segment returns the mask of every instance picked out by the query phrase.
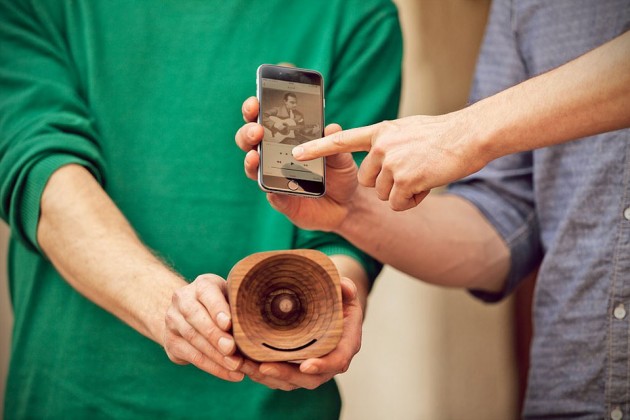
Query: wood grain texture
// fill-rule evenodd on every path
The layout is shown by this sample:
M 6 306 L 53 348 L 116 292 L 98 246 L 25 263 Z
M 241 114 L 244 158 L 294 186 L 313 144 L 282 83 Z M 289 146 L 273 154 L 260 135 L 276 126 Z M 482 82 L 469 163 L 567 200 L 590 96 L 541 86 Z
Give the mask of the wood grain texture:
M 288 250 L 257 253 L 244 258 L 234 266 L 228 276 L 228 298 L 230 302 L 234 337 L 237 347 L 243 355 L 257 361 L 297 361 L 325 355 L 335 348 L 341 337 L 343 320 L 340 278 L 334 263 L 323 253 L 313 250 Z

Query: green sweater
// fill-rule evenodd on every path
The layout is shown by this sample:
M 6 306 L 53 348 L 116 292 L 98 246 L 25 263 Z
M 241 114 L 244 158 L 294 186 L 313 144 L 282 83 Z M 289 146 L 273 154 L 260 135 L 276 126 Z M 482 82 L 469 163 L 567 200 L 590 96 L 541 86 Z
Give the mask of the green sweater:
M 240 108 L 242 101 L 255 93 L 255 71 L 259 64 L 287 62 L 320 71 L 326 79 L 326 119 L 348 128 L 396 117 L 399 98 L 401 38 L 395 7 L 387 0 L 339 0 L 320 2 L 162 0 L 52 1 L 0 0 L 0 216 L 10 224 L 9 280 L 15 319 L 5 410 L 5 418 L 204 418 L 231 419 L 337 418 L 341 402 L 333 380 L 312 391 L 277 392 L 248 380 L 229 384 L 195 368 L 171 364 L 162 348 L 75 292 L 42 255 L 36 239 L 40 195 L 51 173 L 62 165 L 75 161 L 89 168 L 134 227 L 144 242 L 184 277 L 191 279 L 204 272 L 225 276 L 236 262 L 251 253 L 272 249 L 315 248 L 330 254 L 348 254 L 360 260 L 373 278 L 380 266 L 336 235 L 298 230 L 268 205 L 264 193 L 243 174 L 243 154 L 234 144 L 234 135 L 242 123 Z

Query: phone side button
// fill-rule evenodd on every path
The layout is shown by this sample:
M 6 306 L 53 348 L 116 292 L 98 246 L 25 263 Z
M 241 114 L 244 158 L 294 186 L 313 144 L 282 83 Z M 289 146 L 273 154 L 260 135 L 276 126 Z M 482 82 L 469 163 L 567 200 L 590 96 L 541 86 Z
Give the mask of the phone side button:
M 289 181 L 287 185 L 288 187 L 291 191 L 295 191 L 299 188 L 299 184 L 296 182 L 292 180 L 290 181 Z

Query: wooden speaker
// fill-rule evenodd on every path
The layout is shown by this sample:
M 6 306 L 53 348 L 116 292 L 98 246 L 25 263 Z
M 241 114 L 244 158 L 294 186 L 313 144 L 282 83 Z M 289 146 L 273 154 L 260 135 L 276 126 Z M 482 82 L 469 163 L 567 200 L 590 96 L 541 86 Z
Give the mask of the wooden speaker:
M 311 250 L 290 250 L 256 253 L 245 258 L 234 266 L 228 276 L 228 298 L 230 302 L 234 337 L 237 347 L 243 355 L 257 361 L 296 361 L 323 356 L 335 348 L 341 337 L 343 320 L 340 278 L 334 263 L 322 252 Z

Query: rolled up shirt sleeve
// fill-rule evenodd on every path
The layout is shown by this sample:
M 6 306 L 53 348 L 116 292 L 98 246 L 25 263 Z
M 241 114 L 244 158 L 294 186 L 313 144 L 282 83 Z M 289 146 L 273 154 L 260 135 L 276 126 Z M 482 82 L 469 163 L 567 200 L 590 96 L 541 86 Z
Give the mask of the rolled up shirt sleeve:
M 490 293 L 479 290 L 471 290 L 472 295 L 489 302 L 498 301 L 511 293 L 526 276 L 537 267 L 542 259 L 542 247 L 540 241 L 539 226 L 535 208 L 532 181 L 532 152 L 524 152 L 495 160 L 479 172 L 449 186 L 449 192 L 468 200 L 478 208 L 503 239 L 510 251 L 511 265 L 504 289 L 498 293 Z
M 14 236 L 30 249 L 38 251 L 37 234 L 41 195 L 51 174 L 62 166 L 73 163 L 82 165 L 89 169 L 98 181 L 103 183 L 103 160 L 99 149 L 96 128 L 85 101 L 61 31 L 56 30 L 59 16 L 42 15 L 43 11 L 19 1 L 0 1 L 0 109 L 0 217 L 9 224 Z

